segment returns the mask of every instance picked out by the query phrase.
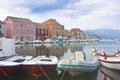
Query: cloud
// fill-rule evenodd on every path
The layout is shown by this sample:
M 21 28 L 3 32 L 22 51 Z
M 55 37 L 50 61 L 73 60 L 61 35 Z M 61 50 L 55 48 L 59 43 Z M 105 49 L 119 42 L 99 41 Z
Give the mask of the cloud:
M 18 4 L 30 9 L 31 13 L 38 13 L 42 12 L 51 11 L 58 9 L 64 8 L 65 6 L 71 2 L 71 0 L 59 0 L 61 1 L 57 0 L 30 0 L 32 1 L 26 0 L 25 1 L 23 0 Z
M 79 26 L 84 29 L 90 29 L 105 28 L 111 28 L 118 29 L 120 25 L 120 23 L 118 23 L 120 15 L 120 11 L 119 10 L 120 8 L 118 2 L 119 4 L 118 0 L 107 0 L 103 1 L 99 0 L 81 0 L 80 2 L 76 2 L 72 4 L 70 4 L 72 5 L 68 7 L 71 9 L 73 9 L 73 12 L 76 12 L 72 15 L 77 14 L 76 16 L 77 16 L 74 21 L 80 22 L 76 25 Z M 76 22 L 75 22 L 70 22 L 73 23 L 75 26 Z M 71 19 L 73 19 L 72 17 Z
M 40 23 L 47 20 L 47 19 L 52 18 L 56 19 L 60 24 L 64 25 L 66 29 L 69 29 L 75 27 L 79 27 L 82 29 L 90 29 L 107 28 L 116 29 L 120 29 L 120 22 L 119 24 L 120 18 L 120 7 L 119 5 L 120 1 L 118 0 L 12 0 L 12 3 L 11 0 L 2 0 L 0 4 L 0 19 L 3 20 L 8 16 L 15 16 L 28 18 L 35 22 L 40 22 Z

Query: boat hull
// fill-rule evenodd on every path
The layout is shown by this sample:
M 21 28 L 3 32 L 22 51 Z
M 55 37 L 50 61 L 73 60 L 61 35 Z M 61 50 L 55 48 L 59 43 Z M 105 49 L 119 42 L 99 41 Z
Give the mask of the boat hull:
M 120 70 L 120 61 L 109 61 L 101 59 L 99 59 L 100 62 L 104 67 L 117 70 Z
M 18 66 L 0 66 L 0 75 L 8 75 L 13 74 L 18 71 L 22 70 L 22 66 L 20 65 Z
M 58 69 L 62 70 L 73 71 L 86 72 L 91 72 L 95 70 L 96 68 L 97 70 L 97 65 L 92 65 L 94 66 L 88 65 L 65 65 L 67 64 L 63 65 L 64 64 L 60 65 L 62 64 L 58 64 L 57 68 L 58 66 Z
M 54 70 L 54 68 L 55 70 L 57 65 L 24 65 L 24 67 L 27 71 L 33 75 L 37 75 L 37 76 L 46 74 Z

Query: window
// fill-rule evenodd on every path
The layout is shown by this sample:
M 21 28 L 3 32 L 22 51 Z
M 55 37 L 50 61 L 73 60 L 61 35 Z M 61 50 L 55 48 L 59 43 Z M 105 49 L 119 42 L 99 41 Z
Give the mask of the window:
M 18 29 L 16 29 L 16 34 L 18 34 Z
M 61 27 L 58 28 L 61 29 Z
M 41 34 L 44 34 L 44 30 L 41 30 Z
M 24 24 L 21 24 L 21 28 L 23 25 Z
M 29 30 L 27 30 L 28 35 L 29 34 Z
M 45 30 L 45 34 L 48 34 L 48 32 L 49 31 Z
M 37 33 L 38 34 L 40 34 L 40 30 L 38 28 Z

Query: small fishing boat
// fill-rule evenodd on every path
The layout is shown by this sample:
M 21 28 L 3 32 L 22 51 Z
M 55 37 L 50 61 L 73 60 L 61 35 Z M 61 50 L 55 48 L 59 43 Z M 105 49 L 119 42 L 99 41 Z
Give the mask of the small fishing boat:
M 93 60 L 89 61 L 88 61 L 84 59 L 85 55 L 84 57 L 84 52 L 82 51 L 76 51 L 75 54 L 75 58 L 69 59 L 63 59 L 59 61 L 57 67 L 59 67 L 57 68 L 61 70 L 74 71 L 78 71 L 82 73 L 85 72 L 91 72 L 95 70 L 95 68 L 96 70 L 99 63 L 98 60 L 96 56 L 93 57 Z
M 18 71 L 19 70 L 21 70 L 21 63 L 13 62 L 0 61 L 0 75 L 4 75 L 8 74 L 6 75 L 11 74 Z
M 96 52 L 96 55 L 100 56 L 104 56 L 111 57 L 120 56 L 120 51 L 119 50 L 116 52 L 108 53 L 107 54 L 103 48 L 101 52 Z M 96 51 L 97 51 L 97 50 L 96 49 Z
M 51 56 L 42 55 L 41 56 L 37 56 L 37 57 L 32 59 L 32 60 L 24 62 L 23 65 L 25 69 L 33 75 L 38 75 L 36 76 L 43 75 L 50 72 L 55 69 L 56 69 L 56 68 L 58 61 L 57 57 L 55 56 L 49 55 Z
M 50 43 L 55 43 L 55 41 L 51 39 L 47 39 L 43 41 L 45 42 L 43 43 L 47 43 L 45 44 Z
M 32 56 L 28 56 L 24 57 L 19 55 L 15 53 L 15 41 L 12 39 L 3 38 L 1 39 L 0 40 L 0 75 L 12 74 L 13 73 L 17 72 L 17 71 L 22 69 L 22 62 L 27 61 L 30 59 L 32 59 Z
M 100 53 L 100 55 L 98 55 L 98 59 L 103 66 L 109 68 L 117 70 L 120 70 L 120 54 L 118 50 L 118 52 L 111 55 L 107 53 L 106 53 L 103 49 L 101 53 L 96 50 L 96 54 Z
M 105 67 L 113 69 L 120 70 L 120 56 L 115 56 L 109 57 L 105 55 L 104 56 L 100 56 L 98 57 L 101 64 Z

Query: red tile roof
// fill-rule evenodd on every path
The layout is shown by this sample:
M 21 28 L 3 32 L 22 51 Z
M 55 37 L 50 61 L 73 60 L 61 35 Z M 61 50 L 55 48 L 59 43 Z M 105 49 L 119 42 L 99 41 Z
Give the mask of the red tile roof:
M 31 20 L 26 18 L 22 18 L 9 16 L 6 18 L 10 18 L 12 21 L 17 22 L 28 23 L 32 23 L 32 21 Z
M 73 28 L 72 27 L 71 32 L 84 32 L 79 28 Z
M 34 23 L 37 29 L 38 28 L 47 29 L 49 28 L 45 25 L 41 23 L 38 23 L 34 22 Z
M 52 25 L 61 26 L 60 22 L 59 24 L 55 19 L 50 19 L 44 22 L 43 23 L 43 24 L 48 25 Z

